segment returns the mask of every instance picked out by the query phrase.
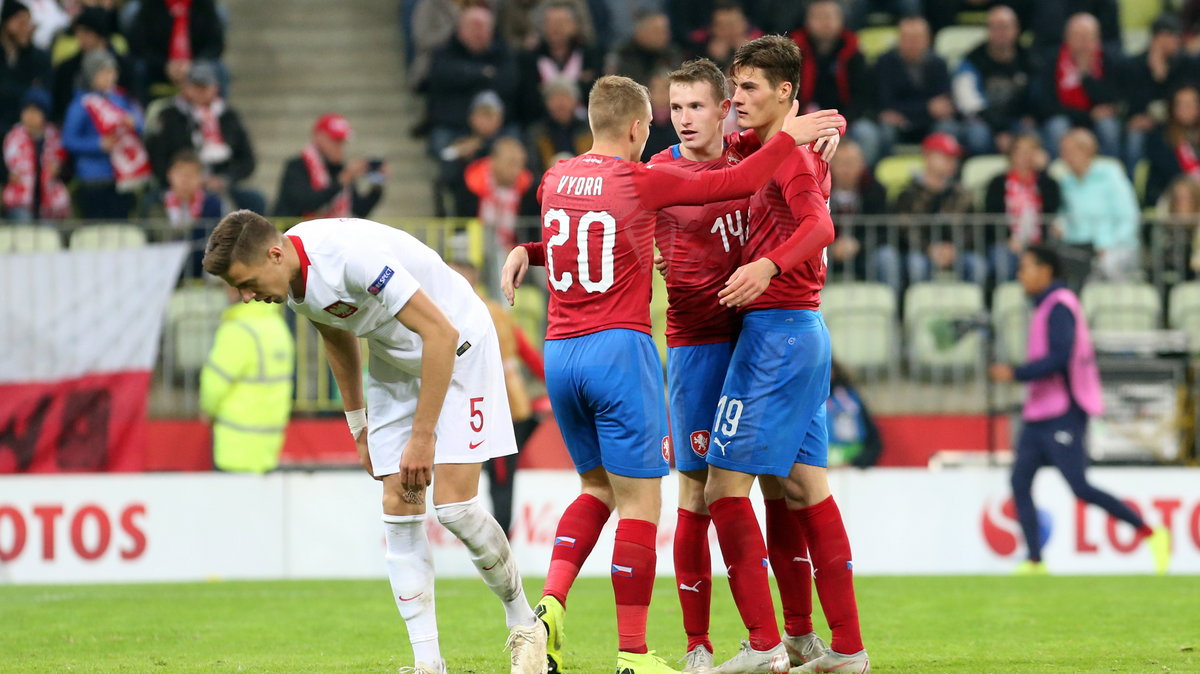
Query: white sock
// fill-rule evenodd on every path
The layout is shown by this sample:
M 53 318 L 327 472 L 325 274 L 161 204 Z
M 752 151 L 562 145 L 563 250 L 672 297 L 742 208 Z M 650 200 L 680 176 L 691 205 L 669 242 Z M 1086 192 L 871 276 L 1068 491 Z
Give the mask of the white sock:
M 459 539 L 467 548 L 484 581 L 503 602 L 508 627 L 534 625 L 536 620 L 524 593 L 522 580 L 512 555 L 508 539 L 494 517 L 480 506 L 477 497 L 464 502 L 435 506 L 439 521 Z
M 429 542 L 423 526 L 424 515 L 401 516 L 384 514 L 387 569 L 395 602 L 406 625 L 416 662 L 437 666 L 441 662 L 434 596 L 434 569 Z

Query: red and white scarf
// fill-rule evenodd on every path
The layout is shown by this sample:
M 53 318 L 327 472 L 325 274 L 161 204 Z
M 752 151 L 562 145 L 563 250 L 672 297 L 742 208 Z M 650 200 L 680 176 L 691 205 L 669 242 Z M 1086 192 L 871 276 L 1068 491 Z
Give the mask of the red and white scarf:
M 175 191 L 171 190 L 164 195 L 164 205 L 170 226 L 177 228 L 188 227 L 201 218 L 205 195 L 202 190 L 194 194 L 189 203 L 184 203 L 182 199 Z
M 301 155 L 307 169 L 311 186 L 314 191 L 322 191 L 326 189 L 333 183 L 322 156 L 315 146 L 309 144 L 304 149 Z M 351 203 L 349 185 L 342 188 L 334 198 L 324 208 L 303 215 L 307 218 L 328 218 L 351 217 Z
M 1183 172 L 1193 179 L 1200 181 L 1200 158 L 1198 158 L 1192 145 L 1186 140 L 1184 140 L 1176 146 L 1176 158 Z
M 168 52 L 168 59 L 173 60 L 185 60 L 190 61 L 192 57 L 192 51 L 190 39 L 190 12 L 192 0 L 166 0 L 167 8 L 173 20 Z
M 1005 181 L 1005 204 L 1009 220 L 1010 232 L 1012 239 L 1022 244 L 1037 243 L 1041 241 L 1041 230 L 1040 225 L 1043 202 L 1037 184 L 1037 175 L 1032 173 L 1028 179 L 1023 179 L 1014 171 L 1009 171 Z
M 1091 110 L 1092 102 L 1083 85 L 1083 77 L 1072 57 L 1067 47 L 1064 43 L 1059 51 L 1056 72 L 1056 86 L 1058 101 L 1065 107 L 1072 110 L 1083 111 Z M 1102 51 L 1098 48 L 1092 56 L 1091 77 L 1098 78 L 1103 77 L 1103 66 Z
M 66 187 L 51 168 L 56 165 L 61 167 L 67 158 L 57 127 L 47 125 L 44 132 L 41 160 L 40 175 L 35 177 L 37 170 L 36 142 L 24 127 L 18 123 L 5 136 L 3 142 L 4 160 L 10 175 L 9 181 L 3 190 L 2 199 L 5 209 L 15 209 L 32 210 L 35 191 L 35 179 L 41 179 L 41 200 L 39 214 L 40 219 L 61 219 L 70 216 L 71 203 Z
M 92 92 L 84 96 L 81 103 L 89 114 L 97 130 L 101 136 L 116 134 L 117 140 L 109 153 L 118 193 L 134 191 L 143 186 L 149 180 L 151 173 L 150 161 L 146 150 L 136 132 L 127 122 L 130 114 L 101 94 Z
M 199 148 L 198 155 L 204 165 L 209 166 L 223 163 L 231 157 L 232 150 L 223 137 L 219 122 L 226 109 L 223 99 L 217 98 L 207 106 L 194 105 L 181 100 L 179 104 L 186 113 L 190 115 L 195 124 L 196 131 L 193 135 L 193 145 Z

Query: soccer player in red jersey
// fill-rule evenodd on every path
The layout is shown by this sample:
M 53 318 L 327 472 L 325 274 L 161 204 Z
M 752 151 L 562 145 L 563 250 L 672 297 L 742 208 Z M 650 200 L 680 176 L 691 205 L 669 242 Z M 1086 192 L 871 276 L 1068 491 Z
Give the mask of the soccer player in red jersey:
M 562 629 L 567 593 L 615 504 L 620 513 L 611 567 L 619 636 L 617 671 L 623 674 L 660 674 L 673 671 L 646 649 L 645 628 L 656 563 L 655 541 L 661 502 L 660 480 L 668 471 L 670 451 L 660 361 L 650 336 L 649 308 L 655 212 L 668 206 L 749 196 L 767 180 L 776 164 L 788 157 L 796 145 L 834 133 L 835 113 L 825 111 L 797 118 L 792 111 L 781 124 L 781 133 L 749 159 L 730 169 L 697 173 L 622 159 L 640 156 L 646 142 L 651 114 L 647 90 L 627 77 L 611 76 L 598 80 L 589 98 L 589 120 L 595 140 L 589 153 L 558 163 L 546 173 L 539 189 L 543 218 L 543 241 L 514 248 L 502 270 L 502 285 L 509 300 L 530 263 L 546 265 L 550 297 L 545 355 L 547 389 L 565 442 L 582 480 L 582 493 L 560 519 L 543 597 L 536 610 L 548 628 L 548 667 L 557 672 L 562 665 Z
M 718 293 L 739 263 L 749 224 L 749 199 L 739 199 L 694 206 L 676 206 L 659 211 L 655 241 L 661 252 L 669 302 L 666 328 L 668 348 L 667 381 L 672 436 L 679 479 L 679 502 L 673 552 L 677 586 L 688 641 L 684 672 L 700 672 L 713 665 L 713 647 L 709 637 L 712 574 L 708 540 L 710 517 L 703 497 L 708 467 L 706 460 L 713 418 L 733 350 L 739 320 L 735 309 L 718 303 Z M 681 141 L 652 157 L 651 164 L 668 163 L 689 171 L 717 170 L 735 164 L 760 146 L 754 130 L 722 136 L 723 121 L 730 110 L 724 73 L 707 58 L 688 61 L 669 75 L 672 122 Z M 790 520 L 781 485 L 774 476 L 762 476 L 761 485 L 766 498 L 769 558 L 780 587 L 789 627 L 811 615 L 810 566 L 794 560 L 790 521 L 781 526 L 777 519 Z M 797 651 L 793 665 L 823 654 L 825 646 L 810 630 L 784 640 Z M 836 147 L 838 135 L 817 141 L 831 152 Z
M 828 207 L 830 180 L 828 167 L 811 147 L 798 147 L 777 166 L 771 181 L 751 197 L 749 232 L 741 265 L 718 294 L 723 305 L 740 308 L 744 319 L 718 405 L 712 433 L 706 498 L 730 577 L 731 589 L 749 634 L 749 643 L 717 672 L 774 671 L 779 652 L 786 652 L 777 628 L 765 568 L 767 551 L 747 495 L 756 475 L 767 474 L 783 477 L 797 557 L 810 559 L 822 607 L 833 633 L 829 651 L 791 670 L 795 672 L 869 672 L 869 661 L 861 639 L 853 585 L 850 547 L 840 513 L 830 493 L 826 471 L 828 449 L 825 414 L 831 363 L 829 336 L 819 311 L 819 293 L 825 281 L 825 248 L 835 239 Z M 769 143 L 794 100 L 802 56 L 794 43 L 783 37 L 767 35 L 737 49 L 730 74 L 738 122 Z M 812 631 L 810 623 L 797 629 Z

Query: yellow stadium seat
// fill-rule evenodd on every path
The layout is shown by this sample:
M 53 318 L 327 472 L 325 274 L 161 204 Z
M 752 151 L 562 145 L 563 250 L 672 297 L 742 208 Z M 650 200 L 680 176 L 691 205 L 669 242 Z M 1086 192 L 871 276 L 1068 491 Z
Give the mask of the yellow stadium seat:
M 652 274 L 653 279 L 651 305 L 650 304 L 652 336 L 659 351 L 662 362 L 665 366 L 667 354 L 667 348 L 665 335 L 666 329 L 666 312 L 668 304 L 665 279 L 655 270 Z
M 830 332 L 833 355 L 840 365 L 859 372 L 868 371 L 886 374 L 894 363 L 896 339 L 896 292 L 887 284 L 858 282 L 828 284 L 821 292 L 821 310 Z
M 934 41 L 934 51 L 944 59 L 952 72 L 964 57 L 968 53 L 986 40 L 987 30 L 984 26 L 975 26 L 956 25 L 945 27 L 939 30 Z
M 1126 29 L 1122 31 L 1121 41 L 1122 43 L 1122 52 L 1128 56 L 1133 56 L 1145 52 L 1148 47 L 1151 35 L 1149 29 Z
M 220 323 L 222 314 L 230 303 L 224 290 L 208 286 L 199 285 L 180 288 L 173 293 L 167 306 L 164 342 L 167 352 L 164 356 L 164 361 L 171 364 L 176 372 L 198 372 L 203 366 L 212 347 L 216 331 Z
M 1159 294 L 1153 285 L 1141 282 L 1090 282 L 1083 287 L 1080 300 L 1093 332 L 1153 331 L 1159 329 L 1161 320 L 1161 302 Z
M 529 337 L 531 342 L 540 349 L 544 341 L 546 330 L 547 299 L 544 287 L 540 287 L 536 282 L 531 284 L 527 278 L 525 283 L 520 287 L 516 289 L 514 305 L 511 309 L 513 319 L 524 333 Z
M 984 310 L 982 288 L 974 283 L 938 281 L 911 284 L 905 294 L 904 322 L 912 372 L 921 375 L 935 375 L 952 372 L 964 375 L 976 371 L 982 363 L 981 337 L 978 331 L 971 330 L 959 336 L 955 334 L 953 320 L 976 317 Z
M 987 187 L 992 179 L 1008 170 L 1008 159 L 1004 155 L 991 154 L 974 156 L 968 159 L 963 163 L 961 175 L 961 183 L 964 188 L 976 196 L 976 204 L 982 206 Z
M 1189 350 L 1194 354 L 1200 354 L 1200 282 L 1194 282 L 1179 283 L 1171 288 L 1169 296 L 1169 307 L 1168 320 L 1170 328 L 1183 331 L 1187 334 Z
M 892 26 L 877 26 L 864 28 L 858 31 L 859 47 L 867 61 L 873 62 L 882 54 L 893 48 L 897 41 L 897 29 Z
M 879 183 L 886 189 L 889 200 L 894 200 L 896 196 L 913 178 L 914 174 L 923 167 L 923 157 L 919 154 L 911 154 L 909 155 L 896 155 L 885 157 L 878 162 L 875 169 L 875 176 Z
M 1023 288 L 1019 283 L 1014 281 L 998 285 L 992 295 L 992 320 L 996 338 L 996 356 L 1001 363 L 1018 364 L 1025 362 L 1029 320 L 1031 313 L 1031 307 Z
M 141 247 L 147 245 L 147 237 L 145 231 L 136 225 L 130 224 L 101 224 L 93 225 L 85 224 L 77 229 L 71 234 L 69 246 L 72 250 L 86 250 L 132 248 Z
M 1119 11 L 1122 30 L 1137 29 L 1148 29 L 1159 14 L 1163 12 L 1164 8 L 1161 0 L 1119 0 Z
M 62 249 L 62 244 L 58 231 L 51 227 L 32 225 L 2 225 L 0 229 L 0 254 L 7 253 L 52 252 Z

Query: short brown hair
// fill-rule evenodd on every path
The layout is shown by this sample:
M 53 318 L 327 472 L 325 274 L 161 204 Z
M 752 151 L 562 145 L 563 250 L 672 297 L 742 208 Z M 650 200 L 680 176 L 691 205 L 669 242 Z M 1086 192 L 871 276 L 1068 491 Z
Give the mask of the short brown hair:
M 206 272 L 219 276 L 225 275 L 234 261 L 249 265 L 271 245 L 279 240 L 280 233 L 272 223 L 264 217 L 250 210 L 242 209 L 230 213 L 221 219 L 208 240 L 202 266 Z
M 801 71 L 802 57 L 799 47 L 791 39 L 778 35 L 768 35 L 753 40 L 736 49 L 729 72 L 734 73 L 743 68 L 757 68 L 762 71 L 771 87 L 777 87 L 783 82 L 789 82 L 792 86 L 792 99 L 797 95 Z
M 668 73 L 668 80 L 672 83 L 690 84 L 699 82 L 708 83 L 711 87 L 716 101 L 720 102 L 728 97 L 726 79 L 724 74 L 714 62 L 706 58 L 698 58 L 684 62 L 677 70 Z
M 595 136 L 619 136 L 633 119 L 643 119 L 648 113 L 650 102 L 649 92 L 646 87 L 627 77 L 610 75 L 599 78 L 592 87 L 588 105 L 588 114 L 591 130 Z

